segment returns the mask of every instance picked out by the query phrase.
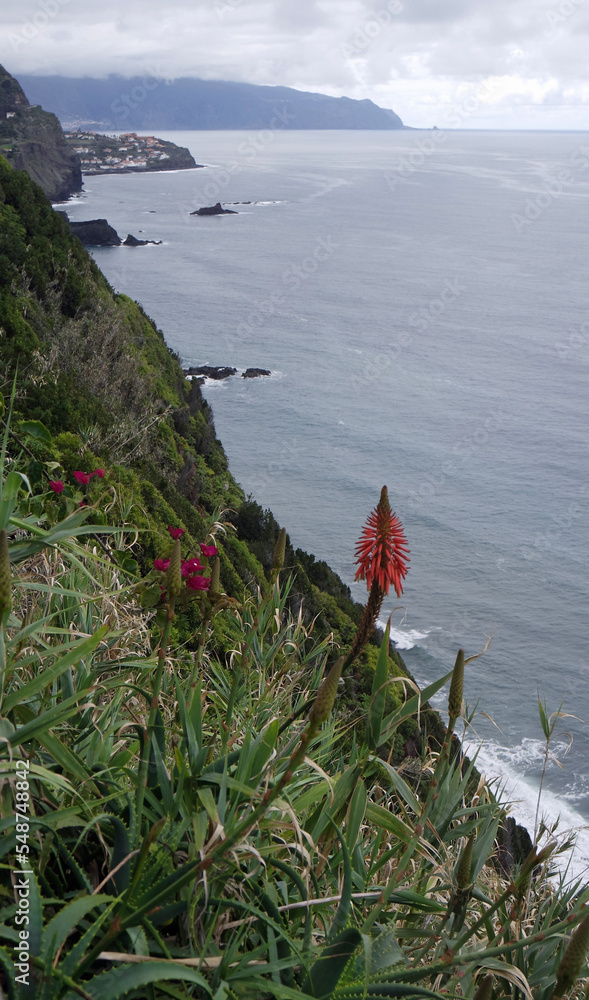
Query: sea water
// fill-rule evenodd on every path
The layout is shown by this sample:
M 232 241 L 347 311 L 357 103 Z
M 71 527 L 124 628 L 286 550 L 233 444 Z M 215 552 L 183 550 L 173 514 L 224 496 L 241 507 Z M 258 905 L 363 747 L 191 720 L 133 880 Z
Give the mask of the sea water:
M 269 368 L 272 376 L 248 381 L 237 377 L 203 387 L 235 477 L 288 528 L 292 543 L 328 561 L 363 601 L 365 585 L 354 583 L 354 546 L 384 483 L 408 537 L 412 560 L 402 598 L 385 600 L 384 619 L 392 612 L 392 634 L 411 671 L 423 685 L 450 669 L 460 646 L 470 656 L 490 647 L 467 667 L 465 695 L 472 717 L 469 742 L 480 747 L 479 767 L 505 784 L 516 814 L 533 828 L 545 748 L 538 715 L 538 698 L 558 719 L 542 796 L 540 812 L 580 831 L 575 867 L 589 859 L 589 681 L 587 614 L 589 595 L 588 376 L 589 136 L 582 133 L 437 132 L 265 132 L 171 132 L 162 136 L 190 148 L 203 170 L 86 178 L 84 194 L 67 205 L 71 220 L 105 217 L 122 234 L 163 241 L 159 247 L 95 249 L 94 257 L 114 288 L 139 300 L 185 363 Z M 238 214 L 204 218 L 189 214 L 218 200 Z

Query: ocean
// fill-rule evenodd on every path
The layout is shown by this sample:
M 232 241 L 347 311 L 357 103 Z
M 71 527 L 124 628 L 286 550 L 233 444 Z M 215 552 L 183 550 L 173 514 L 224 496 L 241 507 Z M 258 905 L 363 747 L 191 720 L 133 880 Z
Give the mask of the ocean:
M 85 192 L 66 206 L 72 220 L 106 217 L 120 234 L 164 241 L 159 247 L 94 249 L 94 257 L 113 287 L 139 300 L 185 363 L 269 368 L 271 377 L 208 382 L 204 388 L 236 480 L 287 527 L 293 544 L 327 561 L 363 601 L 364 585 L 354 583 L 354 546 L 384 483 L 408 537 L 412 560 L 401 600 L 385 601 L 384 618 L 392 613 L 392 634 L 413 676 L 425 684 L 450 669 L 460 646 L 469 656 L 490 648 L 467 667 L 465 697 L 472 717 L 465 740 L 479 751 L 479 767 L 514 801 L 513 812 L 533 830 L 545 748 L 537 699 L 558 713 L 539 814 L 579 832 L 574 871 L 589 863 L 589 665 L 587 631 L 589 593 L 588 374 L 589 134 L 557 132 L 291 132 L 278 129 L 255 132 L 162 132 L 162 136 L 190 149 L 204 170 L 85 178 Z M 189 213 L 218 201 L 238 214 L 203 218 Z

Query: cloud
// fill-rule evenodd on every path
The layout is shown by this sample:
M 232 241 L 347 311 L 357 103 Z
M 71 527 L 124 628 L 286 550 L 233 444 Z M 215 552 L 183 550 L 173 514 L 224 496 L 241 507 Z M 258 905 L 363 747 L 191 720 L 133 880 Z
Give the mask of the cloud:
M 468 124 L 504 121 L 523 127 L 538 126 L 544 108 L 546 128 L 558 121 L 558 100 L 568 127 L 585 127 L 589 72 L 586 50 L 589 27 L 589 0 L 493 0 L 492 6 L 485 0 L 259 0 L 174 0 L 163 8 L 159 0 L 105 0 L 32 0 L 25 14 L 14 0 L 0 11 L 0 33 L 8 40 L 0 59 L 12 73 L 91 75 L 156 73 L 167 78 L 191 76 L 284 85 L 331 94 L 370 99 L 397 110 L 406 122 L 416 125 L 433 125 L 459 98 L 460 88 L 475 88 L 490 78 L 503 83 Z

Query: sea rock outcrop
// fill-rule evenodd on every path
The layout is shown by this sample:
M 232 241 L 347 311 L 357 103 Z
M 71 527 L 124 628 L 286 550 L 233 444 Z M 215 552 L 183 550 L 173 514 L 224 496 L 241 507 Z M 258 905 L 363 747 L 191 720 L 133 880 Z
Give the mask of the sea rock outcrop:
M 89 246 L 120 246 L 122 241 L 114 228 L 110 226 L 106 219 L 97 219 L 93 220 L 75 222 L 69 221 L 69 225 L 70 231 L 74 236 L 78 237 L 83 244 Z
M 255 378 L 263 376 L 271 376 L 271 371 L 266 369 L 258 368 L 247 368 L 242 374 L 241 378 Z
M 159 245 L 163 242 L 160 240 L 145 240 L 136 238 L 132 234 L 128 234 L 127 237 L 123 243 L 124 246 L 136 247 L 150 245 Z
M 198 367 L 191 367 L 183 371 L 186 376 L 209 378 L 215 380 L 222 380 L 237 374 L 237 369 L 233 367 L 221 366 L 200 366 Z
M 204 216 L 208 216 L 230 214 L 239 214 L 232 210 L 223 208 L 220 202 L 217 202 L 214 206 L 204 207 L 190 213 L 191 215 Z

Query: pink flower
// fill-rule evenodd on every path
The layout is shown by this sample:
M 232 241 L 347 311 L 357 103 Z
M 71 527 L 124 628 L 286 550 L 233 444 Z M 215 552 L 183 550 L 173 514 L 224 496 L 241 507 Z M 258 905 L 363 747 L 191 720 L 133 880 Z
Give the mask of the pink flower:
M 73 472 L 73 475 L 79 484 L 84 485 L 88 485 L 92 477 L 93 473 L 89 474 L 78 470 Z
M 189 576 L 186 582 L 186 586 L 190 589 L 197 590 L 208 590 L 212 579 L 200 576 Z
M 97 469 L 91 474 L 96 476 L 101 479 L 104 478 L 106 469 Z
M 218 549 L 213 545 L 207 545 L 201 542 L 200 546 L 203 556 L 207 558 L 216 556 L 218 553 Z
M 169 566 L 170 562 L 170 558 L 158 558 L 154 560 L 154 568 L 162 572 L 166 572 Z
M 60 480 L 56 481 L 49 481 L 49 486 L 52 491 L 57 494 L 62 494 L 64 487 L 64 483 Z
M 184 561 L 181 568 L 182 576 L 188 577 L 197 573 L 198 571 L 204 569 L 199 559 L 196 557 L 191 559 Z
M 169 534 L 170 532 L 171 537 L 175 540 L 181 537 L 184 533 L 184 529 L 180 528 L 173 528 L 172 526 L 168 526 Z

